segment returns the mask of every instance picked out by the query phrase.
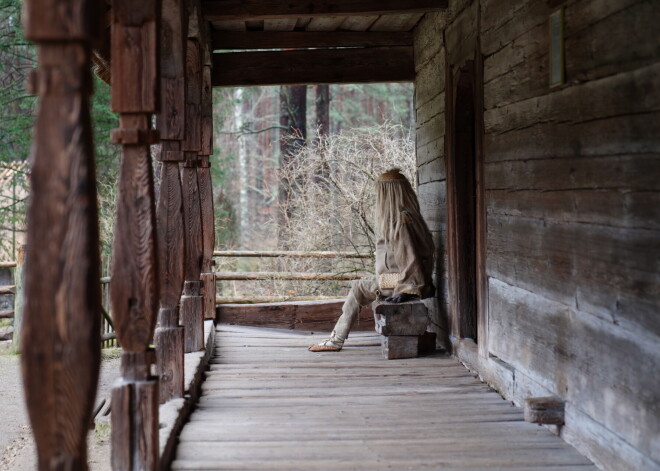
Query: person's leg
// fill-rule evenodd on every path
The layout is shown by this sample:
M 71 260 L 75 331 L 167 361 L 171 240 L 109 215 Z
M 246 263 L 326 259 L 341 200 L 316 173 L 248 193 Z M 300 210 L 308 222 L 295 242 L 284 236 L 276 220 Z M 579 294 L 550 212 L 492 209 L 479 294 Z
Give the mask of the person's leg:
M 377 282 L 374 277 L 364 278 L 365 279 L 356 280 L 352 283 L 352 287 L 342 308 L 342 314 L 338 320 L 334 328 L 330 338 L 323 341 L 317 345 L 313 345 L 308 348 L 312 351 L 337 351 L 341 349 L 349 333 L 352 326 L 359 314 L 361 307 L 368 304 L 376 299 Z

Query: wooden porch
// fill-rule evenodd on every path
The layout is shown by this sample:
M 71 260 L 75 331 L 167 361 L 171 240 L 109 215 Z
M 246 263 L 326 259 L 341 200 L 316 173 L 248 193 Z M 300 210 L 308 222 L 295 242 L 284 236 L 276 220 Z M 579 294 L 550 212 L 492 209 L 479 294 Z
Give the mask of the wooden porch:
M 388 361 L 381 358 L 379 337 L 374 333 L 354 333 L 343 351 L 337 354 L 313 354 L 304 348 L 323 335 L 283 330 L 221 325 L 217 327 L 216 347 L 198 406 L 180 435 L 180 442 L 172 470 L 306 470 L 462 469 L 565 471 L 596 469 L 588 460 L 546 429 L 524 421 L 522 411 L 503 399 L 455 359 L 441 353 L 417 359 Z

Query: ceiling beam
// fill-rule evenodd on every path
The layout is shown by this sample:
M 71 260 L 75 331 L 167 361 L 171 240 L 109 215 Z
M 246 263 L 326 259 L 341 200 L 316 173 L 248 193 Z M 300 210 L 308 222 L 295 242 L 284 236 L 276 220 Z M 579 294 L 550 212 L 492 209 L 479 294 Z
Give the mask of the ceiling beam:
M 406 32 L 267 32 L 263 31 L 251 32 L 214 31 L 212 37 L 212 46 L 214 50 L 249 49 L 271 49 L 349 47 L 376 47 L 399 46 L 412 46 L 413 42 L 412 33 Z
M 361 15 L 403 14 L 443 10 L 447 8 L 448 0 L 294 0 L 281 1 L 276 0 L 208 0 L 203 2 L 203 13 L 208 21 L 240 21 L 270 19 L 293 17 L 346 16 Z
M 404 82 L 413 80 L 415 75 L 412 47 L 385 47 L 381 48 L 331 49 L 231 53 L 213 54 L 213 87 L 334 83 Z

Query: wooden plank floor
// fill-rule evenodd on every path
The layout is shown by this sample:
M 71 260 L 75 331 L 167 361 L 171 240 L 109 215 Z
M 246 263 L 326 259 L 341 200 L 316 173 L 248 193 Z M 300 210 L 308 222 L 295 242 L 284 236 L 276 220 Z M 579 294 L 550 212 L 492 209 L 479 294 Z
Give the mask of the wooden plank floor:
M 445 470 L 489 470 L 590 471 L 596 469 L 589 461 L 544 428 L 523 421 L 522 412 L 478 380 L 455 359 L 439 354 L 417 359 L 388 361 L 381 358 L 378 336 L 373 333 L 354 333 L 341 353 L 311 353 L 304 347 L 324 337 L 294 331 L 218 325 L 216 347 L 198 407 L 181 433 L 180 442 L 172 468 L 178 470 Z

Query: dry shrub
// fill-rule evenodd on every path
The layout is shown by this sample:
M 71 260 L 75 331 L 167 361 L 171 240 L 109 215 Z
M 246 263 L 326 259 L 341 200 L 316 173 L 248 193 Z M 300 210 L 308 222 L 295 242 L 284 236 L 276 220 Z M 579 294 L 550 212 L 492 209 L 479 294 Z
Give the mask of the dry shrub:
M 373 271 L 375 244 L 373 217 L 375 202 L 375 181 L 378 175 L 391 168 L 400 168 L 415 186 L 416 171 L 414 143 L 401 126 L 385 124 L 375 127 L 357 128 L 334 135 L 325 136 L 299 150 L 280 170 L 281 181 L 291 188 L 289 196 L 280 209 L 285 226 L 280 229 L 280 246 L 290 250 L 303 251 L 344 251 L 371 255 L 366 259 L 264 259 L 259 269 L 266 271 L 345 273 L 365 274 Z M 345 294 L 350 283 L 343 281 L 271 281 L 253 285 L 253 293 L 299 296 Z

